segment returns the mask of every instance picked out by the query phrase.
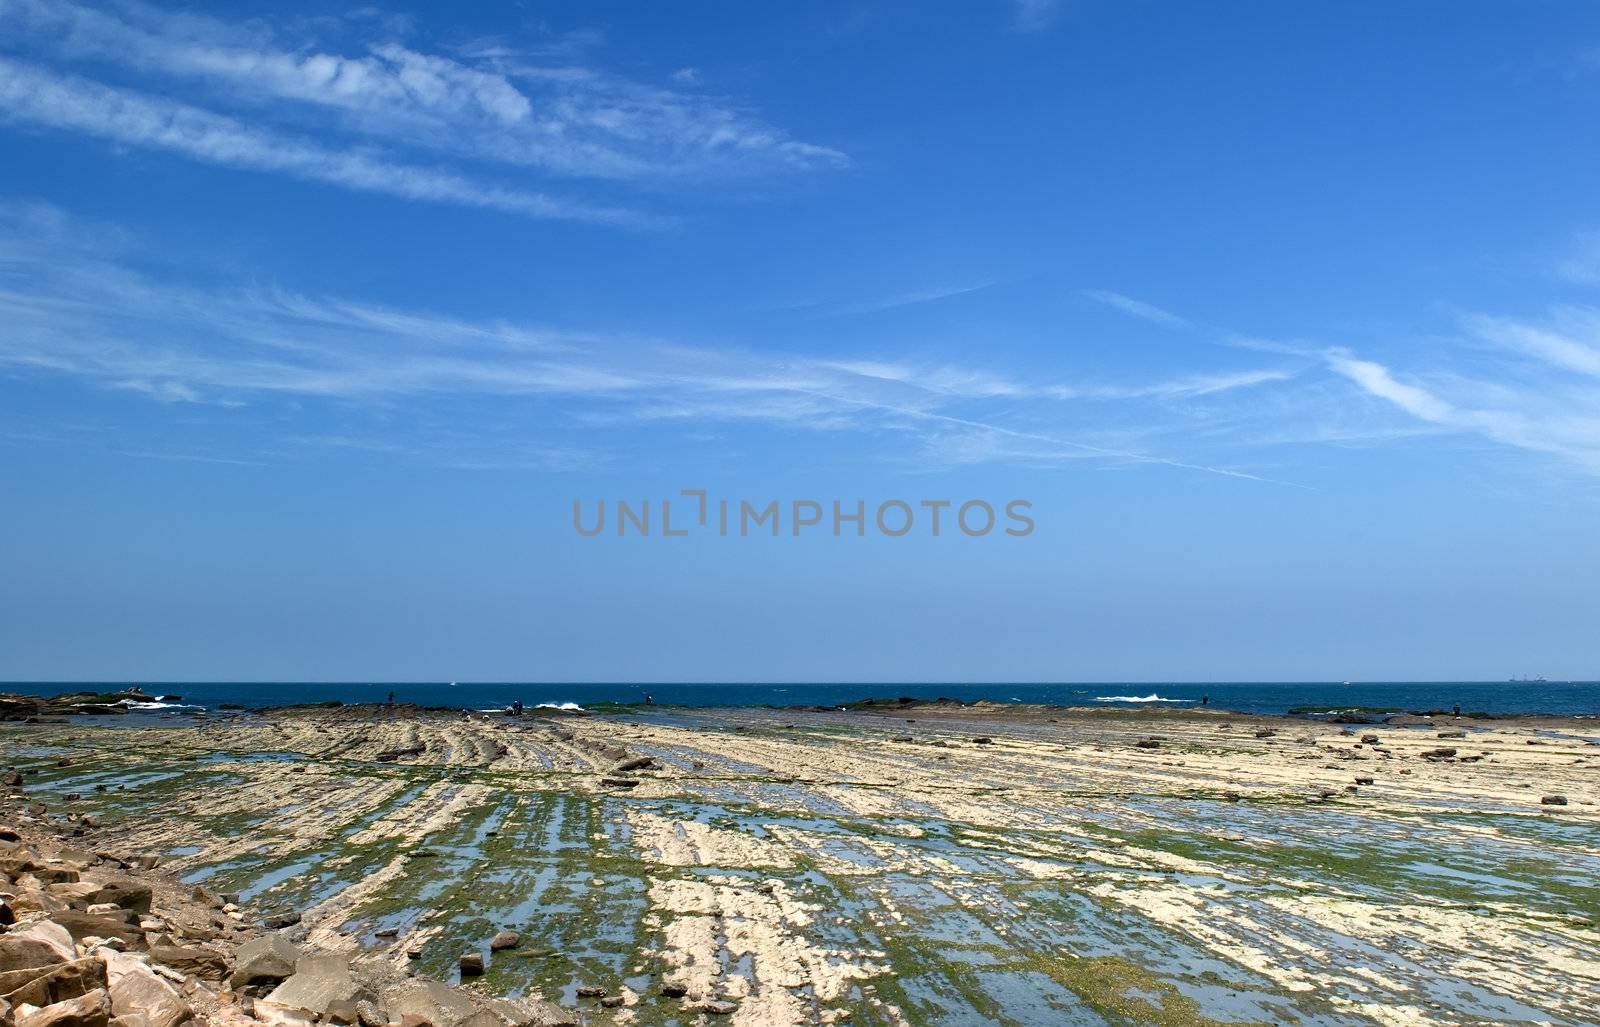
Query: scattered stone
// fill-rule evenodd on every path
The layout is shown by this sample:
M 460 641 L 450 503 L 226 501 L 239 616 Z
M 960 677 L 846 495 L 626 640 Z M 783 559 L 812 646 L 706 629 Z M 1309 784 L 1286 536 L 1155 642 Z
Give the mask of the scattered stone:
M 473 952 L 461 956 L 458 961 L 459 971 L 462 977 L 475 976 L 481 976 L 484 972 L 484 959 L 481 953 Z
M 277 930 L 300 924 L 303 918 L 303 914 L 296 911 L 265 912 L 260 918 L 261 925 L 270 930 Z
M 150 1027 L 176 1027 L 192 1018 L 193 1011 L 188 1002 L 166 981 L 157 976 L 143 960 L 136 956 L 115 952 L 106 952 L 102 954 L 105 961 L 111 1008 L 114 1015 L 124 1019 L 136 1014 L 141 1016 Z
M 149 947 L 149 958 L 153 963 L 210 980 L 221 980 L 229 976 L 228 960 L 223 954 L 213 949 L 200 946 L 182 946 L 154 944 Z
M 685 996 L 688 990 L 687 985 L 681 982 L 673 981 L 663 981 L 660 986 L 660 994 L 665 997 L 672 998 L 677 998 Z
M 1554 794 L 1543 796 L 1540 801 L 1544 805 L 1553 805 L 1564 806 L 1568 804 L 1568 799 L 1563 795 Z
M 369 996 L 352 975 L 349 962 L 343 957 L 335 954 L 303 955 L 296 961 L 295 972 L 266 996 L 268 1000 L 287 1007 L 304 1009 L 317 1014 L 325 1013 L 332 1004 L 343 1002 L 357 1002 Z
M 1379 735 L 1371 733 L 1360 735 L 1360 742 L 1369 745 L 1377 745 L 1381 743 L 1381 739 Z
M 107 1027 L 113 1014 L 109 993 L 104 990 L 96 990 L 72 1000 L 51 1004 L 25 1016 L 17 1016 L 17 1027 Z
M 280 933 L 270 933 L 246 942 L 235 951 L 235 968 L 229 980 L 234 987 L 268 984 L 275 985 L 293 975 L 301 954 L 298 948 Z
M 149 885 L 125 879 L 106 882 L 93 897 L 92 901 L 96 903 L 111 903 L 138 913 L 150 913 L 152 901 L 152 890 Z
M 584 985 L 576 988 L 576 994 L 580 997 L 600 998 L 605 997 L 608 993 L 607 989 L 603 987 L 594 985 Z
M 1374 784 L 1375 778 L 1368 776 L 1359 776 L 1355 778 L 1355 783 L 1358 785 L 1370 785 Z
M 499 951 L 514 948 L 520 943 L 521 938 L 517 932 L 506 930 L 498 933 L 491 939 L 490 946 L 491 951 Z

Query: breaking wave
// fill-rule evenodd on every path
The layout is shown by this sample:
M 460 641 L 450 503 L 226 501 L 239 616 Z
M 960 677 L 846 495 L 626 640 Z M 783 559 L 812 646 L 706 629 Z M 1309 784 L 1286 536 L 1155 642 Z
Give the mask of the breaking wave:
M 1097 697 L 1095 701 L 1106 702 L 1135 703 L 1152 703 L 1156 702 L 1177 703 L 1191 703 L 1195 700 L 1162 697 L 1154 692 L 1147 696 L 1107 696 Z

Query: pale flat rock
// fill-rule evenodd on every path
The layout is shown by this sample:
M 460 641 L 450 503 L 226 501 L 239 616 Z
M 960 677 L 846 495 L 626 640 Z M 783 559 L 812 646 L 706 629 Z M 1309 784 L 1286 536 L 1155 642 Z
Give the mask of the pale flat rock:
M 295 973 L 268 995 L 266 999 L 284 1006 L 304 1009 L 319 1014 L 327 1012 L 330 1006 L 343 1002 L 355 1003 L 366 997 L 367 991 L 353 978 L 347 959 L 337 955 L 309 955 L 300 957 L 296 964 Z
M 74 959 L 77 955 L 71 935 L 66 929 L 50 921 L 40 921 L 21 930 L 14 930 L 0 937 L 0 973 L 49 965 Z
M 281 934 L 272 933 L 248 941 L 234 952 L 235 968 L 230 981 L 236 987 L 241 985 L 280 982 L 293 975 L 301 955 L 300 950 Z
M 28 1006 L 22 1006 L 15 1010 L 17 1027 L 107 1027 L 113 1012 L 109 998 L 104 990 L 96 990 L 72 1000 L 53 1004 L 40 1008 Z
M 102 950 L 100 956 L 105 961 L 112 1009 L 116 1015 L 141 1014 L 148 1021 L 149 1027 L 174 1027 L 190 1019 L 193 1014 L 188 1002 L 166 981 L 159 977 L 140 957 L 109 950 Z
M 437 1027 L 459 1027 L 480 1010 L 464 993 L 440 982 L 421 980 L 411 980 L 385 988 L 380 993 L 378 1006 L 391 1022 L 398 1022 L 407 1014 L 417 1016 Z

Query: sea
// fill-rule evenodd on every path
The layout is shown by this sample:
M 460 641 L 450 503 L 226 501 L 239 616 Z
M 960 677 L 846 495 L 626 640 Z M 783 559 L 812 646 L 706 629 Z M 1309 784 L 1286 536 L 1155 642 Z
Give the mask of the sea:
M 617 703 L 697 707 L 740 706 L 835 706 L 865 699 L 902 697 L 1074 706 L 1210 708 L 1260 714 L 1308 713 L 1315 716 L 1352 710 L 1419 711 L 1460 709 L 1464 713 L 1600 716 L 1600 681 L 1505 681 L 1361 682 L 934 683 L 581 683 L 532 682 L 0 682 L 0 692 L 50 695 L 75 691 L 113 692 L 137 686 L 153 699 L 138 706 L 154 711 L 233 706 L 252 708 L 337 701 L 345 703 L 396 702 L 474 710 L 502 709 L 519 700 L 527 707 L 555 706 L 586 708 Z

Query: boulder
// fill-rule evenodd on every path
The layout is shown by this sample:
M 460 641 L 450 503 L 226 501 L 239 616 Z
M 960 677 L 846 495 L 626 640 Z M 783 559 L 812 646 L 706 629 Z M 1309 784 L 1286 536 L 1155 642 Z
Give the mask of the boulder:
M 48 921 L 41 921 L 19 931 L 12 931 L 0 937 L 0 973 L 53 965 L 69 961 L 77 957 L 71 935 L 59 925 Z
M 97 990 L 74 999 L 43 1007 L 34 1012 L 16 1019 L 17 1027 L 107 1027 L 112 1015 L 112 1009 L 108 993 L 103 990 Z
M 71 933 L 72 938 L 81 943 L 90 938 L 108 939 L 115 938 L 129 946 L 137 945 L 143 941 L 143 931 L 136 925 L 129 922 L 129 914 L 117 915 L 92 914 L 77 911 L 63 911 L 53 915 L 54 921 Z
M 459 1027 L 479 1011 L 478 1007 L 465 993 L 439 982 L 423 980 L 411 980 L 384 989 L 379 996 L 378 1006 L 390 1022 L 398 1022 L 410 1017 L 437 1027 Z
M 41 1007 L 77 998 L 91 991 L 105 988 L 107 983 L 104 965 L 97 957 L 87 957 L 45 967 L 11 971 L 0 975 L 0 993 L 14 1006 L 25 1004 Z
M 541 999 L 524 996 L 512 999 L 488 998 L 480 1000 L 483 1008 L 498 1017 L 502 1024 L 511 1027 L 576 1027 L 578 1019 L 574 1014 Z M 463 1027 L 469 1027 L 473 1022 L 469 1020 Z
M 152 901 L 152 890 L 149 885 L 128 879 L 114 879 L 105 883 L 92 897 L 90 901 L 97 903 L 112 903 L 135 912 L 146 914 L 150 912 Z
M 296 911 L 275 911 L 262 914 L 260 919 L 261 924 L 269 930 L 276 930 L 297 925 L 303 920 L 303 914 Z
M 336 955 L 302 955 L 295 964 L 295 972 L 266 996 L 268 1000 L 289 1007 L 304 1009 L 317 1014 L 325 1013 L 333 1004 L 345 1002 L 358 1002 L 368 997 L 368 992 L 353 978 L 347 959 Z
M 229 982 L 235 987 L 265 984 L 275 985 L 293 975 L 300 953 L 297 947 L 281 934 L 273 933 L 250 940 L 234 952 L 235 968 Z
M 499 951 L 514 948 L 520 943 L 520 936 L 517 932 L 506 930 L 496 934 L 490 942 L 490 951 Z
M 252 1010 L 255 1018 L 250 1021 L 252 1025 L 258 1022 L 273 1027 L 315 1027 L 317 1015 L 305 1009 L 262 999 L 254 1002 Z
M 149 948 L 148 955 L 151 962 L 210 980 L 220 980 L 229 976 L 228 961 L 223 954 L 213 949 L 197 946 L 153 945 Z
M 1555 805 L 1564 806 L 1568 804 L 1568 799 L 1563 795 L 1554 794 L 1543 796 L 1540 801 L 1544 805 Z
M 81 881 L 49 884 L 46 889 L 49 893 L 67 901 L 85 904 L 92 904 L 101 887 L 98 883 Z
M 459 971 L 462 977 L 479 976 L 484 973 L 484 959 L 481 953 L 473 952 L 462 955 L 458 960 Z
M 102 949 L 101 958 L 105 961 L 112 1013 L 130 1018 L 135 1014 L 141 1015 L 148 1027 L 174 1027 L 187 1021 L 194 1015 L 187 1001 L 165 980 L 155 974 L 143 960 L 133 955 Z

